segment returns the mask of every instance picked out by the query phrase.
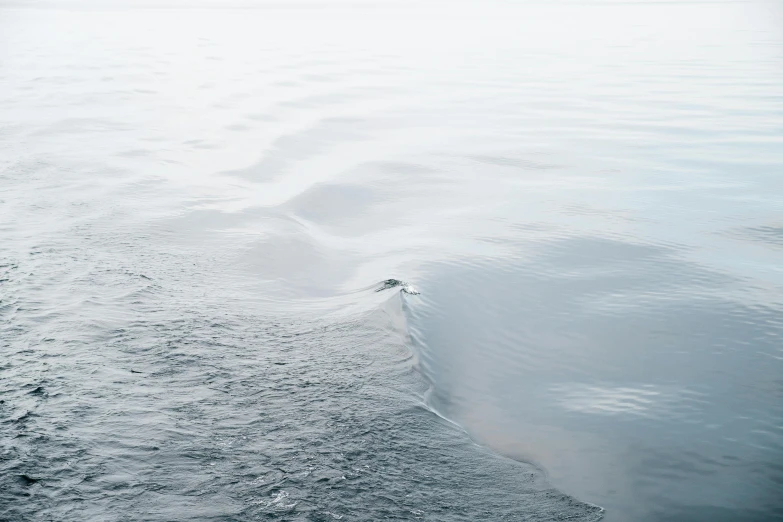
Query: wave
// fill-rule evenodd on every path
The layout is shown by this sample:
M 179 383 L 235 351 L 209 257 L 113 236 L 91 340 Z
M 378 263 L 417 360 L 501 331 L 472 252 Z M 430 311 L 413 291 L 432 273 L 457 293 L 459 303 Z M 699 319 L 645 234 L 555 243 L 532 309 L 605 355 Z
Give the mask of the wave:
M 411 364 L 417 375 L 426 383 L 424 391 L 420 396 L 423 406 L 429 412 L 466 438 L 470 440 L 473 445 L 483 453 L 490 453 L 496 458 L 507 460 L 521 467 L 534 469 L 540 479 L 545 480 L 546 472 L 539 464 L 530 459 L 524 459 L 517 456 L 510 456 L 495 452 L 485 444 L 473 438 L 468 430 L 456 420 L 437 407 L 433 398 L 436 384 L 433 379 L 432 372 L 420 366 L 420 361 L 423 354 L 426 359 L 429 348 L 420 332 L 409 326 L 412 307 L 416 306 L 416 301 L 405 300 L 404 296 L 421 294 L 411 283 L 397 279 L 387 279 L 365 288 L 361 291 L 367 291 L 374 288 L 376 293 L 394 289 L 400 289 L 385 304 L 381 309 L 390 316 L 399 315 L 397 323 L 403 331 L 407 346 L 411 353 Z M 582 506 L 584 511 L 573 517 L 574 520 L 597 521 L 603 518 L 605 511 L 603 507 L 576 499 L 561 493 L 566 498 L 576 506 Z

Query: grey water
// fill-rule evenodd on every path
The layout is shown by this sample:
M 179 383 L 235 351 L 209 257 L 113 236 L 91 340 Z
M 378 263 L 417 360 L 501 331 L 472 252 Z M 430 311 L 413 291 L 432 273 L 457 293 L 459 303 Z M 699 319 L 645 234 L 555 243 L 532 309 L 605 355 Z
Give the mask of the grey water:
M 691 522 L 783 520 L 783 5 L 775 1 L 629 2 L 276 2 L 0 1 L 0 521 L 486 520 Z

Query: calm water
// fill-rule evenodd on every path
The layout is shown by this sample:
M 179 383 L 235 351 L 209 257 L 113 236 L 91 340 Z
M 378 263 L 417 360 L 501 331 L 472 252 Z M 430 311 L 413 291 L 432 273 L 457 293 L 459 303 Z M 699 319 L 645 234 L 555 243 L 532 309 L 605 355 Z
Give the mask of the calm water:
M 783 6 L 777 2 L 535 4 L 502 2 L 222 4 L 219 9 L 172 3 L 165 10 L 102 2 L 5 2 L 0 6 L 0 521 L 464 520 L 783 521 Z M 421 296 L 381 286 L 389 277 L 411 282 Z

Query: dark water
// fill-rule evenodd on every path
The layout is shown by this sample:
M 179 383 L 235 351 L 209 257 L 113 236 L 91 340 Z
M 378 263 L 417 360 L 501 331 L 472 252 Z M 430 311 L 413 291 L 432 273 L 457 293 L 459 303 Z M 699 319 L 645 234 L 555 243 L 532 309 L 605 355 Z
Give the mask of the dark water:
M 778 2 L 626 3 L 339 3 L 191 5 L 5 1 L 0 8 L 0 521 L 344 520 L 731 521 L 783 520 L 783 42 L 783 10 Z

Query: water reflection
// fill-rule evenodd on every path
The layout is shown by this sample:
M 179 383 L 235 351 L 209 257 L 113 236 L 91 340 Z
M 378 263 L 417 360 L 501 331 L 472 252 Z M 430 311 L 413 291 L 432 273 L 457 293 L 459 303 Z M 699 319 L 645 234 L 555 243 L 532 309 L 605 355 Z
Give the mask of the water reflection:
M 782 40 L 780 6 L 773 2 L 539 2 L 307 3 L 288 6 L 258 2 L 137 4 L 38 0 L 36 8 L 0 6 L 0 306 L 2 337 L 0 420 L 7 431 L 0 499 L 58 519 L 85 517 L 70 500 L 90 498 L 93 519 L 125 515 L 129 507 L 152 506 L 144 518 L 365 517 L 389 517 L 446 520 L 531 515 L 547 520 L 566 513 L 590 521 L 599 511 L 570 497 L 607 507 L 607 521 L 769 520 L 782 517 L 783 321 L 780 205 Z M 412 282 L 423 293 L 392 299 L 372 285 L 392 279 Z M 424 400 L 487 446 L 480 447 L 421 405 L 425 388 L 413 366 L 433 383 Z M 539 465 L 540 470 L 497 457 L 490 450 Z
M 430 266 L 423 294 L 424 305 L 414 311 L 414 330 L 421 344 L 422 369 L 435 382 L 430 401 L 441 413 L 461 423 L 479 440 L 512 457 L 543 463 L 556 484 L 585 498 L 600 498 L 610 520 L 764 520 L 781 507 L 776 492 L 783 478 L 779 465 L 783 440 L 777 427 L 781 420 L 779 359 L 769 356 L 779 352 L 780 308 L 763 306 L 714 289 L 730 287 L 738 278 L 675 257 L 677 250 L 614 240 L 579 238 L 528 242 L 516 263 L 478 262 L 468 269 L 451 264 Z

